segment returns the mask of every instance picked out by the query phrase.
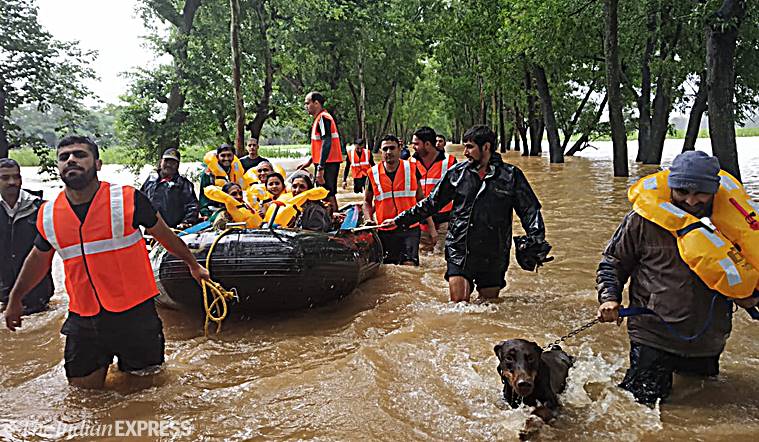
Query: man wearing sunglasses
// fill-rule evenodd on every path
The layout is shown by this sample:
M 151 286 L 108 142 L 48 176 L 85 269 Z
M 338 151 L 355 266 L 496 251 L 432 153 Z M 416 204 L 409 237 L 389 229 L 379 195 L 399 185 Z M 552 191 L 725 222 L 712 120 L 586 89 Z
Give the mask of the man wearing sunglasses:
M 441 211 L 448 203 L 453 202 L 445 246 L 447 265 L 446 278 L 449 282 L 450 299 L 454 302 L 467 301 L 476 285 L 479 297 L 484 300 L 497 298 L 500 291 L 505 285 L 505 276 L 510 256 L 513 211 L 517 214 L 527 235 L 513 239 L 517 244 L 517 261 L 523 269 L 531 271 L 553 258 L 546 257 L 551 248 L 544 239 L 545 229 L 540 210 L 541 206 L 522 171 L 515 166 L 503 162 L 501 155 L 494 151 L 496 144 L 496 135 L 488 126 L 480 125 L 468 129 L 463 136 L 465 155 L 468 161 L 456 164 L 445 174 L 427 198 L 395 217 L 384 222 L 383 227 L 412 225 Z
M 144 194 L 134 188 L 100 181 L 97 174 L 102 165 L 97 144 L 85 137 L 71 136 L 60 141 L 57 147 L 57 166 L 65 188 L 56 199 L 40 206 L 37 222 L 38 235 L 34 248 L 26 259 L 11 293 L 5 314 L 6 326 L 12 331 L 21 326 L 22 300 L 50 271 L 55 252 L 63 259 L 66 291 L 69 298 L 69 314 L 61 330 L 65 336 L 64 365 L 69 384 L 83 388 L 102 389 L 112 358 L 118 355 L 118 366 L 121 371 L 135 376 L 147 376 L 159 372 L 164 361 L 164 338 L 161 321 L 155 309 L 154 298 L 158 293 L 141 228 L 158 240 L 169 252 L 183 260 L 198 283 L 209 278 L 209 272 L 197 262 L 185 243 L 172 232 Z
M 370 184 L 366 186 L 363 210 L 365 220 L 370 223 L 376 217 L 376 222 L 380 224 L 393 218 L 403 211 L 412 207 L 424 197 L 419 173 L 414 162 L 400 159 L 401 152 L 399 139 L 393 135 L 386 135 L 381 141 L 382 162 L 372 167 L 368 175 Z M 419 253 L 420 230 L 417 222 L 402 227 L 384 226 L 379 230 L 378 235 L 384 248 L 384 264 L 419 265 Z

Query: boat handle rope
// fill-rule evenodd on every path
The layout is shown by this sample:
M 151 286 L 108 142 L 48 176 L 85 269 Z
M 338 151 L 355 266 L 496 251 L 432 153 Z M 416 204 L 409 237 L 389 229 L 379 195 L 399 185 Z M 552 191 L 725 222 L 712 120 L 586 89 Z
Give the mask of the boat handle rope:
M 209 335 L 209 326 L 210 322 L 216 323 L 216 334 L 220 333 L 222 324 L 228 313 L 227 299 L 237 299 L 237 292 L 235 288 L 231 290 L 227 290 L 219 283 L 212 280 L 201 280 L 204 309 L 205 310 L 204 333 L 206 337 Z M 210 276 L 211 270 L 211 258 L 213 251 L 221 238 L 231 232 L 240 229 L 237 227 L 233 227 L 225 230 L 218 234 L 210 247 L 205 260 L 205 264 Z

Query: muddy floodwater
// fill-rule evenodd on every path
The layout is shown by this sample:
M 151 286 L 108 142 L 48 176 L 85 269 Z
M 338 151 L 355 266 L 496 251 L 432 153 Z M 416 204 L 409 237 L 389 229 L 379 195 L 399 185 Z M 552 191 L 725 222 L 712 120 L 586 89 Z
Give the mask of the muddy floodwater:
M 21 331 L 0 330 L 0 440 L 121 439 L 97 436 L 118 425 L 123 434 L 136 420 L 163 424 L 162 440 L 462 440 L 515 440 L 529 409 L 511 410 L 502 400 L 493 346 L 502 339 L 521 337 L 544 344 L 593 318 L 596 312 L 595 271 L 602 250 L 629 206 L 625 190 L 634 180 L 657 169 L 631 164 L 631 178 L 612 178 L 610 143 L 596 143 L 598 150 L 589 149 L 562 165 L 549 165 L 546 158 L 524 158 L 509 152 L 504 159 L 522 168 L 542 202 L 548 237 L 556 259 L 536 273 L 523 272 L 513 260 L 499 301 L 487 305 L 449 304 L 442 253 L 423 254 L 419 268 L 387 266 L 343 302 L 307 311 L 225 322 L 221 335 L 204 338 L 202 317 L 160 308 L 166 336 L 166 366 L 155 385 L 141 390 L 113 368 L 106 391 L 92 393 L 67 387 L 62 361 L 64 340 L 59 331 L 68 309 L 59 260 L 55 263 L 56 291 L 50 310 L 25 319 Z M 675 379 L 672 401 L 652 409 L 637 404 L 615 385 L 623 378 L 629 346 L 625 328 L 602 323 L 564 343 L 564 349 L 576 357 L 562 401 L 565 407 L 553 425 L 542 429 L 536 440 L 756 441 L 759 427 L 759 323 L 752 324 L 745 312 L 736 312 L 733 331 L 721 360 L 721 373 L 716 380 Z M 759 197 L 759 138 L 738 138 L 743 178 L 753 198 Z M 34 168 L 23 168 L 25 184 L 32 189 L 44 188 L 47 199 L 60 191 L 58 182 L 41 182 Z M 108 165 L 99 176 L 105 180 L 134 184 L 135 176 Z M 679 152 L 681 140 L 666 141 L 665 166 Z M 64 435 L 57 430 L 78 426 L 91 432 Z M 361 197 L 340 191 L 340 202 L 359 201 Z M 699 140 L 699 147 L 709 152 L 708 140 Z M 630 156 L 634 158 L 636 143 L 630 142 Z M 515 235 L 522 233 L 516 222 Z

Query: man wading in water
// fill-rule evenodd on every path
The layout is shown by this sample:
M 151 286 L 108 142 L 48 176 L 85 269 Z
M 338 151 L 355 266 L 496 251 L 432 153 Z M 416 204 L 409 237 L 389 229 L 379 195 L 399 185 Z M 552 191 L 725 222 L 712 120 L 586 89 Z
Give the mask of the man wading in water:
M 708 287 L 681 257 L 676 236 L 656 223 L 668 214 L 646 206 L 639 206 L 636 198 L 636 209 L 626 215 L 605 250 L 597 271 L 597 284 L 599 302 L 598 317 L 602 323 L 619 321 L 619 311 L 624 285 L 630 279 L 629 295 L 631 307 L 645 307 L 656 313 L 629 317 L 627 325 L 630 342 L 630 366 L 620 386 L 633 394 L 638 402 L 653 405 L 659 399 L 665 399 L 670 395 L 674 372 L 691 376 L 706 377 L 716 376 L 719 371 L 719 359 L 731 331 L 732 305 L 727 299 Z M 658 191 L 665 181 L 669 188 L 670 200 L 675 207 L 667 209 L 676 215 L 680 209 L 697 218 L 711 217 L 717 225 L 716 214 L 712 211 L 715 195 L 720 190 L 719 163 L 717 159 L 699 151 L 688 151 L 677 156 L 673 161 L 667 178 L 658 183 L 655 176 L 644 178 L 641 193 Z M 759 302 L 756 291 L 753 296 L 745 299 L 732 299 L 737 305 L 749 309 Z M 639 214 L 638 210 L 647 213 L 651 220 Z M 670 329 L 662 321 L 672 324 Z M 678 332 L 688 336 L 677 336 Z
M 66 375 L 70 384 L 78 387 L 99 389 L 103 387 L 109 365 L 117 354 L 119 370 L 130 374 L 143 376 L 158 373 L 164 361 L 164 339 L 161 321 L 157 314 L 153 299 L 158 293 L 140 226 L 159 241 L 168 251 L 185 262 L 196 281 L 209 280 L 209 272 L 198 263 L 183 241 L 170 230 L 145 195 L 130 186 L 122 186 L 99 181 L 97 175 L 101 165 L 97 145 L 86 137 L 71 136 L 61 140 L 57 148 L 57 166 L 65 188 L 55 200 L 46 203 L 40 208 L 37 223 L 38 236 L 34 248 L 25 261 L 18 279 L 13 287 L 5 314 L 6 325 L 11 330 L 21 327 L 22 299 L 50 270 L 54 254 L 58 253 L 63 260 L 66 290 L 69 297 L 69 314 L 61 330 L 66 337 L 64 354 Z
M 449 282 L 450 299 L 454 302 L 468 301 L 475 285 L 481 299 L 496 299 L 500 291 L 505 285 L 505 275 L 509 262 L 513 212 L 517 212 L 527 236 L 517 238 L 517 259 L 521 267 L 530 271 L 553 258 L 546 258 L 551 246 L 544 240 L 545 228 L 540 210 L 541 206 L 522 171 L 515 166 L 503 162 L 501 156 L 492 150 L 496 144 L 496 134 L 485 125 L 471 127 L 463 136 L 465 155 L 468 161 L 455 164 L 443 177 L 431 192 L 429 196 L 393 219 L 385 221 L 383 227 L 412 225 L 437 213 L 452 201 L 453 205 L 445 245 L 445 254 L 448 265 L 445 277 Z

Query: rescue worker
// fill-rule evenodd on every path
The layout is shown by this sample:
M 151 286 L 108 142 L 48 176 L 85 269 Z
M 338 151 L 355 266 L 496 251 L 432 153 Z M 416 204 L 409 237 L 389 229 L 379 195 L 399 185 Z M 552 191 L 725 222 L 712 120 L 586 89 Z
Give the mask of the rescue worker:
M 157 170 L 151 174 L 140 189 L 148 198 L 169 227 L 183 230 L 197 223 L 199 215 L 199 203 L 194 191 L 193 183 L 179 174 L 178 170 L 180 163 L 180 154 L 177 149 L 171 148 L 166 150 L 163 154 Z
M 412 144 L 415 152 L 412 158 L 417 162 L 417 168 L 421 174 L 421 182 L 425 197 L 430 195 L 433 188 L 437 185 L 448 170 L 457 162 L 455 157 L 437 149 L 436 144 L 438 137 L 432 128 L 425 126 L 415 130 L 412 139 Z M 431 217 L 434 224 L 434 229 L 427 228 L 427 223 L 421 226 L 422 231 L 421 242 L 424 248 L 433 249 L 437 243 L 438 235 L 446 235 L 452 204 L 448 203 L 442 210 Z
M 515 238 L 517 261 L 523 269 L 531 271 L 553 258 L 547 256 L 551 246 L 544 240 L 545 228 L 540 210 L 541 206 L 522 171 L 516 166 L 504 163 L 500 155 L 493 150 L 496 144 L 496 135 L 488 126 L 480 125 L 468 129 L 463 136 L 465 156 L 469 161 L 456 164 L 446 173 L 427 198 L 392 219 L 386 220 L 382 225 L 388 227 L 396 226 L 406 227 L 437 213 L 452 201 L 453 205 L 445 245 L 447 268 L 445 277 L 449 282 L 450 299 L 454 302 L 469 301 L 471 293 L 476 286 L 479 296 L 483 300 L 497 298 L 500 291 L 505 285 L 505 274 L 509 264 L 513 211 L 517 214 L 527 235 Z
M 69 384 L 84 388 L 102 388 L 113 357 L 117 354 L 119 370 L 133 375 L 144 376 L 158 372 L 164 361 L 164 338 L 161 321 L 155 309 L 154 298 L 158 292 L 140 226 L 155 238 L 170 252 L 186 263 L 192 276 L 199 282 L 209 278 L 208 271 L 198 263 L 184 242 L 172 232 L 144 194 L 132 187 L 101 182 L 96 174 L 102 166 L 97 145 L 86 137 L 70 136 L 61 140 L 57 147 L 57 166 L 65 187 L 55 200 L 43 204 L 40 208 L 37 223 L 38 236 L 13 288 L 5 314 L 6 326 L 13 331 L 21 326 L 22 300 L 49 272 L 56 251 L 63 260 L 66 288 L 69 298 L 69 314 L 60 331 L 65 335 L 64 366 Z
M 259 156 L 258 152 L 259 148 L 259 143 L 257 138 L 252 137 L 247 140 L 246 148 L 248 155 L 240 159 L 243 169 L 247 172 L 249 169 L 254 168 L 263 161 L 268 161 L 266 158 Z
M 400 140 L 395 136 L 389 134 L 382 138 L 381 143 L 382 162 L 372 167 L 369 176 L 370 185 L 366 187 L 363 207 L 364 219 L 368 222 L 376 218 L 377 225 L 390 220 L 401 212 L 412 207 L 424 197 L 420 180 L 420 175 L 415 166 L 415 162 L 400 159 Z M 384 226 L 377 232 L 384 250 L 383 263 L 419 266 L 419 250 L 420 232 L 418 221 L 401 227 Z
M 200 215 L 203 219 L 207 219 L 217 210 L 221 208 L 219 204 L 206 196 L 204 190 L 206 186 L 213 185 L 223 186 L 215 182 L 218 180 L 224 180 L 229 181 L 228 177 L 223 177 L 215 176 L 208 167 L 201 175 L 200 184 L 200 196 L 199 200 L 200 204 Z M 219 165 L 223 171 L 229 174 L 231 170 L 233 160 L 235 160 L 234 147 L 228 144 L 222 144 L 216 150 L 216 156 Z
M 305 102 L 305 107 L 307 111 L 314 119 L 311 130 L 311 156 L 307 161 L 298 166 L 299 171 L 315 164 L 315 183 L 324 187 L 329 191 L 328 201 L 334 213 L 338 210 L 336 197 L 338 176 L 340 165 L 343 161 L 339 134 L 333 116 L 324 109 L 325 98 L 321 93 L 314 91 L 306 95 Z
M 436 149 L 442 152 L 445 152 L 445 147 L 447 143 L 446 139 L 444 135 L 438 133 L 436 136 L 436 140 L 435 145 Z
M 42 203 L 41 195 L 22 189 L 22 179 L 19 165 L 14 159 L 2 158 L 0 164 L 0 264 L 0 302 L 3 308 L 8 302 L 10 292 L 18 276 L 26 257 L 32 249 L 37 233 L 35 225 L 38 210 Z M 32 288 L 30 292 L 23 300 L 23 315 L 27 315 L 45 310 L 53 293 L 54 287 L 51 273 L 49 270 L 37 285 Z
M 719 373 L 719 360 L 731 331 L 732 302 L 744 308 L 754 307 L 759 301 L 759 292 L 746 299 L 729 299 L 708 287 L 702 279 L 683 259 L 681 253 L 695 253 L 701 259 L 707 252 L 698 250 L 678 250 L 678 240 L 685 232 L 674 233 L 659 225 L 667 216 L 654 207 L 642 207 L 636 198 L 634 209 L 625 216 L 605 250 L 597 271 L 598 317 L 602 323 L 620 321 L 619 313 L 624 285 L 629 281 L 630 306 L 648 309 L 654 313 L 628 317 L 627 326 L 630 342 L 630 365 L 620 387 L 632 393 L 638 402 L 648 404 L 667 399 L 672 391 L 673 373 L 699 377 L 713 377 Z M 689 214 L 696 220 L 709 217 L 717 224 L 718 213 L 713 211 L 716 194 L 721 191 L 720 165 L 718 159 L 700 151 L 687 151 L 675 157 L 666 177 L 658 181 L 656 176 L 646 177 L 637 185 L 641 192 L 662 192 L 670 197 L 656 206 L 666 207 L 679 217 Z
M 369 171 L 374 164 L 374 160 L 372 154 L 365 146 L 365 142 L 362 138 L 357 138 L 354 146 L 349 148 L 347 152 L 345 167 L 343 178 L 343 189 L 347 188 L 347 179 L 349 172 L 353 180 L 353 193 L 363 193 Z

